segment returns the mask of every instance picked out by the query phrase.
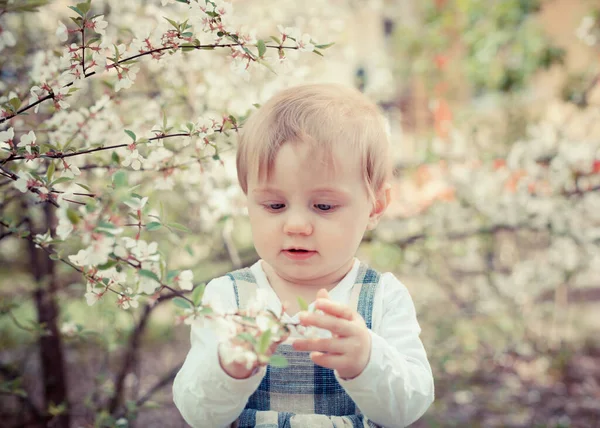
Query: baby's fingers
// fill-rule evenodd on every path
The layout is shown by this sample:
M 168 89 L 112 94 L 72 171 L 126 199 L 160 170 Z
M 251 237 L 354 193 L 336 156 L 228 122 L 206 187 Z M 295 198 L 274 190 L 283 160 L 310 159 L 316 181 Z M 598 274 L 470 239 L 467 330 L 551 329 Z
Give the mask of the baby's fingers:
M 301 324 L 305 326 L 313 326 L 328 330 L 333 334 L 338 336 L 345 337 L 353 335 L 356 328 L 354 324 L 348 320 L 325 314 L 311 313 L 304 313 L 300 316 Z
M 317 299 L 315 303 L 315 308 L 336 317 L 348 320 L 352 320 L 353 318 L 354 312 L 349 306 L 338 303 L 328 299 Z
M 326 353 L 341 354 L 345 353 L 347 347 L 343 341 L 338 339 L 326 338 L 321 338 L 317 339 L 299 339 L 293 342 L 293 346 L 295 350 L 302 351 L 317 351 Z

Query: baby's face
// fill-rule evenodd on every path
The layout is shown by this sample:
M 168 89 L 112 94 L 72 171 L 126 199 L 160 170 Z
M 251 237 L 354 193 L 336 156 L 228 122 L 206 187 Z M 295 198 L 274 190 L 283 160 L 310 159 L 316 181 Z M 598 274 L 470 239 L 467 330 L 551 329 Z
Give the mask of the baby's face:
M 352 266 L 354 256 L 369 222 L 373 206 L 369 199 L 358 156 L 334 148 L 335 168 L 310 151 L 310 145 L 285 143 L 279 150 L 269 179 L 260 181 L 249 177 L 248 186 L 248 206 L 255 247 L 260 257 L 281 277 L 296 284 L 324 286 L 341 279 Z

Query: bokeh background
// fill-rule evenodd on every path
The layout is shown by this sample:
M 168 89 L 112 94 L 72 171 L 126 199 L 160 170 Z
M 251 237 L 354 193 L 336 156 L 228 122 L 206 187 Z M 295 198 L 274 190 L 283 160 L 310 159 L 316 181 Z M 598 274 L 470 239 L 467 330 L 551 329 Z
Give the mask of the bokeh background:
M 358 87 L 379 104 L 389 121 L 394 153 L 394 200 L 379 228 L 366 236 L 358 255 L 380 270 L 393 272 L 407 285 L 413 297 L 436 381 L 436 401 L 416 427 L 600 427 L 600 4 L 590 0 L 317 0 L 304 3 L 292 0 L 234 0 L 235 23 L 256 30 L 256 37 L 266 40 L 279 33 L 277 26 L 298 27 L 320 44 L 336 43 L 319 54 L 289 52 L 286 63 L 272 62 L 272 67 L 232 67 L 230 50 L 168 53 L 158 61 L 141 57 L 135 84 L 116 93 L 114 72 L 89 77 L 68 100 L 70 107 L 57 112 L 51 105 L 0 124 L 0 132 L 12 126 L 17 138 L 34 129 L 39 142 L 72 140 L 78 149 L 128 142 L 124 129 L 148 136 L 166 120 L 177 130 L 202 116 L 230 114 L 240 119 L 279 89 L 301 82 L 339 82 Z M 0 416 L 3 426 L 78 426 L 185 427 L 171 400 L 171 383 L 189 348 L 189 327 L 182 322 L 182 310 L 167 299 L 140 298 L 138 308 L 121 309 L 110 295 L 90 307 L 85 301 L 86 279 L 60 259 L 89 244 L 75 233 L 68 239 L 45 240 L 59 252 L 52 260 L 27 238 L 56 228 L 69 214 L 18 191 L 5 173 L 0 180 Z M 197 284 L 256 260 L 234 168 L 235 134 L 212 136 L 210 149 L 193 142 L 194 154 L 180 150 L 185 138 L 141 150 L 143 168 L 137 172 L 121 164 L 128 152 L 123 148 L 71 158 L 82 171 L 80 181 L 97 194 L 119 194 L 111 185 L 118 170 L 137 194 L 150 197 L 143 213 L 161 220 L 139 231 L 147 242 L 156 242 L 168 269 L 191 269 Z M 31 0 L 18 2 L 0 1 L 0 103 L 16 98 L 27 104 L 31 87 L 50 77 L 54 61 L 66 47 L 55 34 L 60 21 L 68 26 L 76 2 Z M 171 1 L 93 1 L 90 8 L 108 22 L 105 38 L 116 45 L 163 34 L 169 19 L 184 20 L 189 15 L 186 3 Z M 17 174 L 33 166 L 9 162 L 3 167 Z M 104 204 L 117 216 L 119 197 Z M 40 318 L 40 311 L 52 307 L 50 318 Z

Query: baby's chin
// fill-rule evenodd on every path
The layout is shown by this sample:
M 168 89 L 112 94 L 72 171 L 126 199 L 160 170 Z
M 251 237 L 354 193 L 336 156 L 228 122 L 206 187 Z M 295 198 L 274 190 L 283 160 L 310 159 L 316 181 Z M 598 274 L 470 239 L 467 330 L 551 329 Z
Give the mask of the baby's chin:
M 340 274 L 337 270 L 325 269 L 314 266 L 291 266 L 287 265 L 281 266 L 275 266 L 271 265 L 276 274 L 283 279 L 289 282 L 299 285 L 310 287 L 326 287 L 332 283 L 338 283 L 346 274 Z

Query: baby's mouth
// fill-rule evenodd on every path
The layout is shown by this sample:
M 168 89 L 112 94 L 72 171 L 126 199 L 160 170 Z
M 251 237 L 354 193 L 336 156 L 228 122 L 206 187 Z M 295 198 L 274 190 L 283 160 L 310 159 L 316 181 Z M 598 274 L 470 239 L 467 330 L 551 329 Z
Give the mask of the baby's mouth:
M 283 250 L 282 253 L 287 257 L 293 260 L 299 261 L 302 260 L 306 260 L 312 257 L 317 253 L 316 251 L 299 248 L 289 248 Z

